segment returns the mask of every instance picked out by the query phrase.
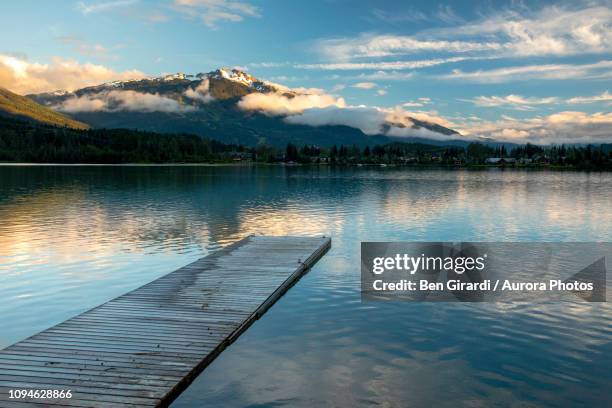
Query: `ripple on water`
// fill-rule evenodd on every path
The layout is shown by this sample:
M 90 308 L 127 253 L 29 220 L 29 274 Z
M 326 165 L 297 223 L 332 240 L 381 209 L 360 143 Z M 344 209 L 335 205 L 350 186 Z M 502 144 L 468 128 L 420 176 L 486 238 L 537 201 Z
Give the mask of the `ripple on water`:
M 175 403 L 176 407 L 226 406 L 405 406 L 406 401 L 415 406 L 507 406 L 612 405 L 609 389 L 612 361 L 612 309 L 606 304 L 459 304 L 391 302 L 360 302 L 359 242 L 395 240 L 416 241 L 448 240 L 493 241 L 609 241 L 612 221 L 609 199 L 612 194 L 612 176 L 607 174 L 504 171 L 410 171 L 394 169 L 340 169 L 200 167 L 0 167 L 0 315 L 11 324 L 0 332 L 0 346 L 5 346 L 136 287 L 249 234 L 333 236 L 333 248 L 295 287 L 208 368 Z

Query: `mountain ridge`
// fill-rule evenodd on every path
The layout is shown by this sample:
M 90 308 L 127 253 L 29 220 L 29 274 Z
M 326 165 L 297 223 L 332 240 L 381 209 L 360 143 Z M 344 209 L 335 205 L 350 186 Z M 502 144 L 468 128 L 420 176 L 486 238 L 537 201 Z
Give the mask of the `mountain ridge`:
M 192 75 L 181 73 L 123 81 L 116 81 L 78 89 L 72 92 L 58 91 L 27 95 L 27 97 L 44 106 L 66 112 L 75 118 L 97 128 L 124 128 L 165 133 L 186 132 L 202 135 L 227 143 L 237 143 L 251 146 L 263 143 L 280 146 L 289 143 L 329 146 L 336 144 L 372 145 L 386 141 L 436 141 L 423 137 L 396 137 L 384 134 L 388 128 L 403 129 L 410 127 L 416 130 L 421 129 L 448 137 L 460 137 L 459 133 L 441 125 L 409 117 L 409 124 L 388 122 L 382 125 L 379 134 L 366 134 L 358 127 L 341 124 L 312 125 L 287 123 L 284 119 L 295 113 L 272 114 L 263 110 L 247 110 L 240 107 L 238 103 L 251 94 L 277 97 L 290 104 L 301 98 L 317 100 L 325 98 L 333 100 L 332 96 L 318 94 L 319 90 L 297 88 L 293 89 L 257 78 L 239 69 L 220 68 L 210 72 Z
M 65 126 L 77 129 L 87 129 L 88 125 L 78 121 L 39 104 L 29 98 L 16 94 L 4 88 L 0 87 L 0 115 L 7 117 L 11 117 L 19 119 L 61 127 Z

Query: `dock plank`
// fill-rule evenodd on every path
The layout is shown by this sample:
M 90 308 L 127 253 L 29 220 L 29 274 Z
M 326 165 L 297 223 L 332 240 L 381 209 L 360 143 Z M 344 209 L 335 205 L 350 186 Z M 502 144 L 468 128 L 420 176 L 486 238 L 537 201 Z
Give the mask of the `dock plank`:
M 0 351 L 0 406 L 31 407 L 56 406 L 92 407 L 104 406 L 153 407 L 167 406 L 228 346 L 271 307 L 331 246 L 331 239 L 323 237 L 274 237 L 250 236 L 151 282 Z M 9 399 L 9 389 L 32 390 L 52 389 L 72 391 L 72 399 Z

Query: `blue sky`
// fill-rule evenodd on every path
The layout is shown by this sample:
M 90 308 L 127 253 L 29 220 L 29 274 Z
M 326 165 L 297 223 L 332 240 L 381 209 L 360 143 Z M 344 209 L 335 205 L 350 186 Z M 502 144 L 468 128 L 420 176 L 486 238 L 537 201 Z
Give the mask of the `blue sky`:
M 612 61 L 612 9 L 610 1 L 557 2 L 543 1 L 413 1 L 409 2 L 328 0 L 322 1 L 175 0 L 171 1 L 117 0 L 87 1 L 25 1 L 5 3 L 0 18 L 0 85 L 21 93 L 68 88 L 132 76 L 179 72 L 206 72 L 221 66 L 244 66 L 252 75 L 292 87 L 320 88 L 345 100 L 348 106 L 397 107 L 448 123 L 468 133 L 479 127 L 494 135 L 507 127 L 520 134 L 522 128 L 511 125 L 512 121 L 531 121 L 536 128 L 568 120 L 585 124 L 610 124 Z M 557 116 L 565 112 L 573 112 L 573 117 Z

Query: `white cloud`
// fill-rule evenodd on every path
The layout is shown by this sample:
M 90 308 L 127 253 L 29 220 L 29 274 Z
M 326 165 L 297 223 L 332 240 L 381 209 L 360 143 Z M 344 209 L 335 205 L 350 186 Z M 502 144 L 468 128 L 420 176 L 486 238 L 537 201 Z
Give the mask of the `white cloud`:
M 54 108 L 60 111 L 71 113 L 80 112 L 107 111 L 111 112 L 122 111 L 151 112 L 182 112 L 194 110 L 193 106 L 185 105 L 181 105 L 177 100 L 157 94 L 144 93 L 128 90 L 113 90 L 106 92 L 102 92 L 95 94 L 88 94 L 77 97 L 77 96 L 67 99 Z
M 352 86 L 353 88 L 364 89 L 372 89 L 376 87 L 377 85 L 376 83 L 370 82 L 360 82 L 353 85 Z
M 387 91 L 384 89 L 378 89 L 376 92 L 377 95 L 382 96 L 383 96 L 387 94 Z
M 414 78 L 414 72 L 390 71 L 381 71 L 383 70 L 370 73 L 363 73 L 352 77 L 352 79 L 371 81 L 381 80 L 384 81 L 402 81 Z
M 424 60 L 403 61 L 371 62 L 347 62 L 329 63 L 307 64 L 295 64 L 293 68 L 306 69 L 335 70 L 396 70 L 419 69 L 444 64 L 458 62 L 475 58 L 459 57 L 454 57 L 450 58 L 439 58 Z
M 132 5 L 136 4 L 139 0 L 115 0 L 117 1 L 112 1 L 93 3 L 77 2 L 77 9 L 85 15 L 95 13 L 104 12 L 118 8 L 126 7 Z
M 464 80 L 481 83 L 499 83 L 512 81 L 538 79 L 553 80 L 583 78 L 608 78 L 612 77 L 612 61 L 608 60 L 603 60 L 598 62 L 589 64 L 555 64 L 533 65 L 507 67 L 488 70 L 481 70 L 466 72 L 459 70 L 454 70 L 449 74 L 441 75 L 437 78 L 445 79 L 460 80 Z
M 450 5 L 445 5 L 441 4 L 438 6 L 438 10 L 436 14 L 436 17 L 446 23 L 450 24 L 454 24 L 459 23 L 465 21 L 461 17 L 456 14 Z
M 209 90 L 210 83 L 208 78 L 204 78 L 198 85 L 195 89 L 190 87 L 184 93 L 186 97 L 206 103 L 213 101 L 214 99 L 210 93 Z
M 175 9 L 185 14 L 190 17 L 199 18 L 210 28 L 216 28 L 218 22 L 240 22 L 246 17 L 261 17 L 259 8 L 243 1 L 219 0 L 174 0 Z
M 414 101 L 408 101 L 402 104 L 403 107 L 422 107 L 426 105 L 431 103 L 431 99 L 426 97 L 421 97 Z
M 88 63 L 82 64 L 75 61 L 56 57 L 52 58 L 51 63 L 46 64 L 31 62 L 21 58 L 0 54 L 0 86 L 4 87 L 19 94 L 38 93 L 61 89 L 66 90 L 71 90 L 115 80 L 139 79 L 145 76 L 142 72 L 135 70 L 117 72 L 105 66 Z
M 71 46 L 74 50 L 80 54 L 88 57 L 92 57 L 100 59 L 112 59 L 117 58 L 111 54 L 111 51 L 122 48 L 121 44 L 113 46 L 109 48 L 99 43 L 93 43 L 77 36 L 63 36 L 56 38 L 63 44 Z
M 357 128 L 368 135 L 378 135 L 382 134 L 397 137 L 423 137 L 441 140 L 447 140 L 462 137 L 458 135 L 445 135 L 422 128 L 415 128 L 413 118 L 422 121 L 448 126 L 450 122 L 434 114 L 426 112 L 410 112 L 399 107 L 389 108 L 363 106 L 346 106 L 342 107 L 332 106 L 324 108 L 309 109 L 299 114 L 286 117 L 285 122 L 313 126 L 336 125 L 342 125 Z
M 538 105 L 563 104 L 582 104 L 606 102 L 612 102 L 612 95 L 607 90 L 598 95 L 588 96 L 580 96 L 564 99 L 557 97 L 527 97 L 512 94 L 504 96 L 480 96 L 470 99 L 460 99 L 472 103 L 477 106 L 486 107 L 509 107 L 520 110 L 527 110 L 532 109 L 531 106 Z
M 393 10 L 393 12 L 388 12 L 384 10 L 378 9 L 374 9 L 370 12 L 374 17 L 382 21 L 392 24 L 402 23 L 409 22 L 415 22 L 424 21 L 428 19 L 427 15 L 420 11 L 413 9 L 407 10 L 403 12 L 398 12 L 397 10 Z
M 570 111 L 565 111 L 545 116 L 537 116 L 533 118 L 520 119 L 504 116 L 498 121 L 488 121 L 478 120 L 455 124 L 456 128 L 464 134 L 474 137 L 485 137 L 497 140 L 518 143 L 554 144 L 591 143 L 612 143 L 612 135 L 610 131 L 612 124 L 612 113 L 599 113 L 589 114 L 584 112 Z
M 381 125 L 384 123 L 385 113 L 377 108 L 362 106 L 349 106 L 344 108 L 334 107 L 330 107 L 306 110 L 298 115 L 289 116 L 284 120 L 289 123 L 313 126 L 336 125 L 341 125 L 348 126 L 360 129 L 365 133 L 369 135 L 381 134 L 383 130 Z
M 459 18 L 448 6 L 440 6 L 437 17 L 455 25 L 446 29 L 437 28 L 423 31 L 411 36 L 397 35 L 363 34 L 358 37 L 326 39 L 322 39 L 315 43 L 315 48 L 326 60 L 338 62 L 348 62 L 366 58 L 377 58 L 435 52 L 440 53 L 482 55 L 499 57 L 542 56 L 549 55 L 560 56 L 607 53 L 612 52 L 612 9 L 606 6 L 593 6 L 578 8 L 547 7 L 535 12 L 525 11 L 505 11 L 473 22 L 457 25 Z
M 530 110 L 532 105 L 547 105 L 557 103 L 559 102 L 559 98 L 555 97 L 535 98 L 537 97 L 524 97 L 520 95 L 509 94 L 505 96 L 479 96 L 475 98 L 466 100 L 473 103 L 474 105 L 484 107 L 509 107 L 518 110 Z
M 602 93 L 598 95 L 590 96 L 582 96 L 570 98 L 566 102 L 570 104 L 582 104 L 602 102 L 612 102 L 612 94 L 606 90 Z
M 339 107 L 345 106 L 345 102 L 343 98 L 338 98 L 332 95 L 326 94 L 317 89 L 303 89 L 297 88 L 292 90 L 293 93 L 252 93 L 244 96 L 238 103 L 238 107 L 244 110 L 249 110 L 260 111 L 269 115 L 290 115 L 302 113 L 306 110 L 314 108 L 324 108 L 332 106 Z
M 450 40 L 423 40 L 408 36 L 364 34 L 356 38 L 320 39 L 316 44 L 316 50 L 329 60 L 336 61 L 348 61 L 358 58 L 376 58 L 412 54 L 422 52 L 440 51 L 458 53 L 481 51 L 501 50 L 502 45 L 495 42 L 462 41 Z
M 271 116 L 284 116 L 284 120 L 289 123 L 313 126 L 332 125 L 344 125 L 360 129 L 368 135 L 387 134 L 391 136 L 414 136 L 438 138 L 447 137 L 424 129 L 416 129 L 410 115 L 416 119 L 449 127 L 450 122 L 440 117 L 434 112 L 409 112 L 400 107 L 386 108 L 363 106 L 348 106 L 343 98 L 327 94 L 324 90 L 313 88 L 286 88 L 276 93 L 253 93 L 242 97 L 237 106 L 244 110 L 258 111 Z M 376 83 L 358 83 L 353 86 L 364 89 L 371 89 L 376 87 Z M 429 98 L 420 98 L 425 103 L 429 102 Z M 379 90 L 385 92 L 383 88 Z
M 605 6 L 596 6 L 574 9 L 551 6 L 542 9 L 535 13 L 522 14 L 516 11 L 508 11 L 489 17 L 477 22 L 442 30 L 436 32 L 436 36 L 465 37 L 485 37 L 490 38 L 504 46 L 498 50 L 504 55 L 523 56 L 533 56 L 556 55 L 560 56 L 610 52 L 612 48 L 612 9 Z

